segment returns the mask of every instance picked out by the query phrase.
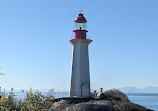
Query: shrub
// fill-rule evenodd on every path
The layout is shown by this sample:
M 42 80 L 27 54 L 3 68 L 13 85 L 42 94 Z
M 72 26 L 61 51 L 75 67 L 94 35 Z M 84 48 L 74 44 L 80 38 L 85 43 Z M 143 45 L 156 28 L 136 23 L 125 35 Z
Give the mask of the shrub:
M 30 92 L 26 92 L 26 96 L 25 96 L 24 100 L 19 99 L 21 98 L 16 98 L 16 95 L 14 95 L 13 90 L 13 88 L 12 88 L 10 93 L 7 95 L 4 89 L 4 91 L 3 93 L 0 88 L 0 95 L 1 96 L 0 101 L 0 110 L 3 111 L 39 111 L 44 109 L 48 109 L 51 105 L 53 100 L 54 100 L 54 95 L 53 97 L 54 91 L 53 89 L 49 90 L 49 93 L 47 93 L 44 95 L 42 95 L 42 93 L 38 91 L 37 90 L 34 94 L 31 87 L 29 91 Z

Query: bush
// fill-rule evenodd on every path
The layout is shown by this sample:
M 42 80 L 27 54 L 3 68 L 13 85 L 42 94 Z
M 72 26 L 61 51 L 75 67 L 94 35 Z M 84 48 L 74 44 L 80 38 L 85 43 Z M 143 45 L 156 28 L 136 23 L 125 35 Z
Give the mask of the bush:
M 19 99 L 21 98 L 16 98 L 16 95 L 14 95 L 13 90 L 13 88 L 12 88 L 10 93 L 7 95 L 4 89 L 4 91 L 3 93 L 0 88 L 0 95 L 1 96 L 0 101 L 0 110 L 3 111 L 37 111 L 46 109 L 50 108 L 51 105 L 53 100 L 54 100 L 54 95 L 53 97 L 54 91 L 53 89 L 49 90 L 49 93 L 47 93 L 44 95 L 42 95 L 42 93 L 38 91 L 37 90 L 34 94 L 31 87 L 29 92 L 26 92 L 26 96 L 25 96 L 24 100 Z

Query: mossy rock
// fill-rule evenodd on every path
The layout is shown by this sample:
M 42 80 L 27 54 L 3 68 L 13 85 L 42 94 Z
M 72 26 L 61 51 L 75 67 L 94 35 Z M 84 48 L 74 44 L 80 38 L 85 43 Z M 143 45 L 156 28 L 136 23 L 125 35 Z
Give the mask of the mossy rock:
M 106 105 L 96 104 L 89 104 L 85 103 L 81 103 L 79 104 L 78 104 L 71 106 L 65 109 L 67 110 L 64 111 L 117 111 L 115 109 L 110 106 Z
M 127 96 L 122 92 L 116 89 L 110 89 L 112 90 L 105 91 L 104 94 L 104 99 L 110 100 L 113 101 L 118 101 L 125 102 L 129 102 L 129 100 Z

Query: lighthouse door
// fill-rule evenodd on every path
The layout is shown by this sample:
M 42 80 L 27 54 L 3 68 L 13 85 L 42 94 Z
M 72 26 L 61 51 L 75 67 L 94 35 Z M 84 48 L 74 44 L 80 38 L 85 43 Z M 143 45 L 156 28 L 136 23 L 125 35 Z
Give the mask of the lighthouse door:
M 89 87 L 88 84 L 82 84 L 81 87 L 81 97 L 89 97 L 89 89 L 88 91 Z

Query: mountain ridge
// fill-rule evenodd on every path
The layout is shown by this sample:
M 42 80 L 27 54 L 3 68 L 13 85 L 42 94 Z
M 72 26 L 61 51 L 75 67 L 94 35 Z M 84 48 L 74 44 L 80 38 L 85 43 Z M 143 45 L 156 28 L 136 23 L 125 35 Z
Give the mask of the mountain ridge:
M 124 87 L 118 88 L 119 90 L 125 93 L 158 93 L 158 87 L 149 86 L 149 87 L 142 88 L 132 87 Z

